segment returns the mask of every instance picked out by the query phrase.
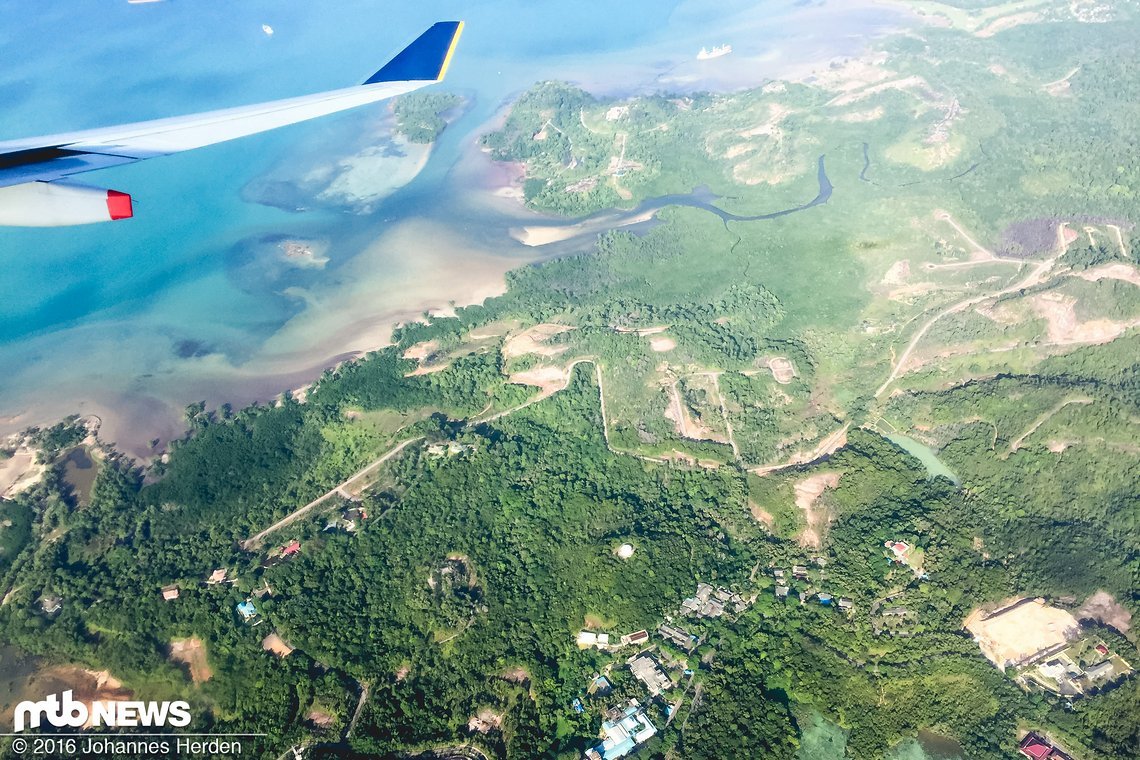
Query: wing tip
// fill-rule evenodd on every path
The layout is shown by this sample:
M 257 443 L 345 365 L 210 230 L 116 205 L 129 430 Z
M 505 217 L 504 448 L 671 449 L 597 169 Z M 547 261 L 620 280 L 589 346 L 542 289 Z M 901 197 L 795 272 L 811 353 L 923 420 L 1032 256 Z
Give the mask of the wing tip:
M 435 23 L 412 43 L 402 50 L 378 71 L 366 80 L 364 84 L 401 81 L 418 81 L 437 82 L 442 81 L 449 67 L 464 26 L 464 21 L 444 21 Z

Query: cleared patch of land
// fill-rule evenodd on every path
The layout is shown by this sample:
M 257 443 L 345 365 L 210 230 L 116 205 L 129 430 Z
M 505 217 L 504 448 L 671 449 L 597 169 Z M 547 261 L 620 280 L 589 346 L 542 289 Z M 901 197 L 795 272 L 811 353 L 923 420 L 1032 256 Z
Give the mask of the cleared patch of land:
M 212 677 L 213 671 L 208 662 L 205 644 L 198 636 L 184 639 L 176 639 L 171 642 L 169 649 L 169 656 L 172 661 L 187 665 L 192 681 L 197 684 L 206 682 Z
M 964 622 L 964 628 L 972 634 L 986 657 L 999 668 L 1018 665 L 1032 660 L 1042 653 L 1065 644 L 1079 632 L 1079 624 L 1072 614 L 1064 610 L 1046 605 L 1043 599 L 1016 599 L 991 613 L 981 609 L 974 610 Z
M 0 498 L 11 498 L 39 482 L 47 468 L 45 464 L 37 464 L 37 450 L 20 446 L 9 458 L 0 460 Z
M 789 383 L 795 378 L 796 374 L 794 366 L 791 361 L 784 357 L 773 357 L 768 360 L 767 364 L 772 373 L 774 379 L 779 383 L 785 385 Z
M 1112 627 L 1123 634 L 1129 634 L 1132 616 L 1130 612 L 1116 601 L 1112 595 L 1103 590 L 1099 590 L 1090 596 L 1075 613 L 1079 619 L 1091 619 Z
M 803 511 L 806 525 L 797 537 L 797 541 L 804 547 L 818 549 L 822 547 L 822 538 L 830 519 L 826 510 L 818 508 L 814 505 L 824 491 L 837 485 L 843 473 L 836 472 L 816 474 L 797 482 L 793 485 L 796 506 Z
M 548 340 L 555 335 L 575 329 L 571 326 L 552 323 L 540 323 L 508 338 L 502 348 L 502 354 L 504 358 L 509 359 L 529 354 L 536 354 L 549 357 L 559 355 L 567 350 L 567 346 L 552 346 L 547 344 Z
M 261 643 L 262 649 L 272 653 L 279 657 L 285 657 L 289 655 L 294 651 L 293 647 L 289 646 L 275 631 L 265 637 Z

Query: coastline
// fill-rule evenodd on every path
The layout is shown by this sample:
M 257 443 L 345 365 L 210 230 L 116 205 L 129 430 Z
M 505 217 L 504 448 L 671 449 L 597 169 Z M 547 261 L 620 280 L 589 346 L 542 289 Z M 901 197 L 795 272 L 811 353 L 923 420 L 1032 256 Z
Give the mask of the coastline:
M 267 337 L 241 333 L 259 317 L 249 308 L 231 325 L 227 314 L 197 325 L 194 309 L 180 309 L 190 319 L 180 324 L 155 309 L 136 314 L 108 312 L 107 318 L 28 338 L 10 353 L 19 373 L 0 424 L 0 434 L 16 432 L 72 414 L 96 414 L 104 420 L 100 439 L 143 460 L 160 454 L 167 441 L 184 436 L 183 411 L 187 403 L 203 400 L 210 406 L 270 402 L 284 392 L 307 386 L 329 367 L 388 346 L 395 326 L 459 305 L 472 305 L 505 292 L 507 271 L 569 250 L 575 239 L 607 229 L 649 221 L 654 212 L 623 219 L 620 211 L 595 221 L 574 223 L 527 209 L 522 202 L 522 166 L 493 160 L 480 148 L 476 137 L 506 114 L 518 93 L 514 92 L 478 124 L 452 125 L 465 131 L 443 136 L 451 152 L 435 144 L 421 154 L 406 155 L 400 169 L 411 169 L 406 186 L 375 202 L 376 215 L 351 219 L 329 249 L 281 254 L 290 269 L 321 275 L 299 284 L 285 281 L 280 289 L 264 289 L 294 305 Z M 717 61 L 717 71 L 688 83 L 675 39 L 655 41 L 610 55 L 553 57 L 536 77 L 553 71 L 599 93 L 615 94 L 654 91 L 677 84 L 727 90 L 760 85 L 775 75 L 785 80 L 796 67 L 823 67 L 851 43 L 843 40 L 815 43 L 802 55 L 785 49 L 781 38 L 772 38 L 750 54 L 746 48 Z M 371 190 L 380 166 L 376 155 L 359 149 L 347 151 L 340 194 L 332 204 L 365 200 L 355 189 Z M 290 240 L 321 239 L 321 227 L 312 224 L 298 228 L 264 226 L 260 231 Z M 64 375 L 44 356 L 66 356 L 84 372 Z M 201 352 L 188 357 L 174 355 L 187 338 L 201 339 Z M 749 13 L 749 28 L 767 33 L 777 21 Z M 795 12 L 796 30 L 824 11 L 809 9 Z M 315 214 L 307 218 L 328 226 L 340 223 Z M 303 152 L 306 158 L 323 155 L 309 144 Z M 877 0 L 864 0 L 858 6 L 883 8 Z M 260 178 L 280 177 L 272 167 Z M 273 323 L 276 315 L 265 314 L 261 323 Z M 447 185 L 438 189 L 434 180 L 443 178 Z M 379 130 L 384 117 L 369 126 Z M 631 76 L 615 78 L 615 70 Z

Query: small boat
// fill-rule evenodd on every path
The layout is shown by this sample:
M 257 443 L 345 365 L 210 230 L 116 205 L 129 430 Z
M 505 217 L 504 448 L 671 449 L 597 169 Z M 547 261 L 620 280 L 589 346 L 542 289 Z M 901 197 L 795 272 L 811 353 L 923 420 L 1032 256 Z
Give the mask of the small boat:
M 273 28 L 267 24 L 263 24 L 261 27 L 266 36 L 273 36 L 274 32 Z

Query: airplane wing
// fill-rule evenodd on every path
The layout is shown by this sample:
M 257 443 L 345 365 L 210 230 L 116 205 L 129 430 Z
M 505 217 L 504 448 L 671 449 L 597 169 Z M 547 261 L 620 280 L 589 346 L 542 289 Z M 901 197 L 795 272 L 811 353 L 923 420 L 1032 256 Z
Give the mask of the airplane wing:
M 463 27 L 463 22 L 439 22 L 432 26 L 361 85 L 282 100 L 177 117 L 22 140 L 0 142 L 0 226 L 52 226 L 80 224 L 131 217 L 130 195 L 57 181 L 73 175 L 223 142 L 394 97 L 443 80 Z

